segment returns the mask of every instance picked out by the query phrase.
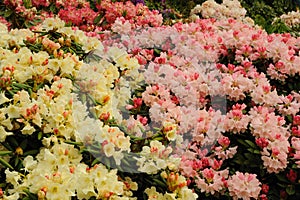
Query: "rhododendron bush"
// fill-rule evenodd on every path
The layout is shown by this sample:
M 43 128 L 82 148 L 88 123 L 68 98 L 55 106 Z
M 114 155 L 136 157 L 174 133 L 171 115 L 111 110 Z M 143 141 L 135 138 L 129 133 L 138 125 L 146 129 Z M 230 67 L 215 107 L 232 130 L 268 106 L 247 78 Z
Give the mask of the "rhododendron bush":
M 163 25 L 162 15 L 157 11 L 151 11 L 141 3 L 101 1 L 16 1 L 8 0 L 3 2 L 6 14 L 1 17 L 0 28 L 0 198 L 6 199 L 201 199 L 298 199 L 300 195 L 300 92 L 300 54 L 300 39 L 287 34 L 269 34 L 260 28 L 229 16 L 219 18 L 195 19 L 188 23 L 178 22 L 171 25 Z M 226 0 L 228 6 L 235 5 Z

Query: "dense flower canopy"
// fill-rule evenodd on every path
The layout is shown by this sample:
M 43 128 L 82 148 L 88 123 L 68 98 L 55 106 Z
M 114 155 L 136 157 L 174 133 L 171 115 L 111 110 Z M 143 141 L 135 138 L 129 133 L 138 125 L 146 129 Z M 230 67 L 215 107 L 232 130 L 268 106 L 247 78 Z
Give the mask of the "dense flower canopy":
M 296 199 L 300 197 L 299 173 L 300 163 L 300 52 L 300 39 L 290 34 L 269 34 L 246 16 L 246 11 L 237 0 L 225 0 L 220 4 L 210 0 L 194 8 L 189 19 L 180 19 L 167 25 L 160 11 L 148 9 L 144 1 L 92 1 L 4 0 L 5 10 L 0 22 L 0 197 L 5 199 L 160 199 Z

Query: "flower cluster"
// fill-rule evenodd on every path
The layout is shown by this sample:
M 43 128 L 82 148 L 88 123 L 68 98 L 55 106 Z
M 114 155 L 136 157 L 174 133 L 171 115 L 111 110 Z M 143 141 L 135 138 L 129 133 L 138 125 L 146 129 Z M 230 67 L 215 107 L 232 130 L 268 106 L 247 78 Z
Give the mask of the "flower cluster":
M 171 27 L 163 27 L 159 29 L 151 28 L 133 33 L 128 32 L 120 36 L 123 46 L 136 57 L 144 67 L 145 80 L 148 85 L 142 95 L 143 103 L 149 107 L 149 117 L 153 123 L 162 125 L 166 120 L 172 123 L 178 123 L 178 135 L 184 139 L 189 135 L 189 141 L 180 147 L 181 163 L 180 168 L 182 173 L 191 180 L 190 185 L 197 188 L 202 192 L 213 195 L 224 195 L 230 181 L 234 179 L 232 174 L 227 171 L 226 166 L 231 166 L 227 160 L 234 160 L 241 165 L 242 160 L 241 154 L 251 159 L 246 152 L 242 153 L 241 148 L 248 148 L 250 152 L 260 155 L 259 161 L 269 174 L 284 174 L 286 169 L 292 167 L 296 154 L 290 154 L 291 148 L 294 152 L 298 152 L 295 142 L 297 139 L 291 137 L 291 121 L 287 119 L 299 113 L 298 93 L 294 91 L 285 92 L 280 84 L 289 85 L 289 78 L 299 76 L 299 70 L 293 63 L 299 59 L 299 39 L 292 37 L 288 34 L 278 35 L 269 35 L 261 29 L 247 25 L 233 19 L 217 21 L 213 19 L 200 20 L 187 24 L 178 23 Z M 217 105 L 214 95 L 218 95 L 225 98 L 226 115 L 220 115 L 212 109 L 223 105 Z M 259 198 L 261 185 L 255 182 L 257 188 L 254 192 L 243 191 L 249 197 Z M 245 135 L 251 138 L 243 142 Z M 189 116 L 188 119 L 181 116 Z M 255 177 L 251 173 L 249 177 Z M 298 129 L 294 126 L 294 131 Z
M 233 198 L 234 199 L 238 199 L 242 198 L 246 200 L 251 200 L 249 199 L 253 198 L 257 199 L 261 189 L 260 188 L 260 183 L 256 177 L 256 175 L 245 173 L 245 174 L 238 172 L 234 175 L 233 175 L 231 180 L 229 181 L 228 182 L 228 186 L 230 193 Z
M 15 150 L 18 156 L 22 156 L 23 164 L 15 167 L 24 169 L 24 178 L 17 176 L 18 172 L 8 163 L 9 159 L 3 162 L 11 169 L 6 171 L 6 186 L 13 188 L 3 197 L 15 199 L 23 197 L 25 188 L 30 195 L 35 194 L 40 198 L 53 199 L 67 199 L 75 195 L 80 199 L 87 199 L 93 196 L 99 198 L 112 198 L 116 196 L 122 196 L 127 199 L 132 195 L 131 188 L 137 189 L 134 182 L 130 183 L 130 179 L 126 178 L 127 183 L 120 181 L 116 170 L 109 171 L 104 165 L 94 165 L 90 168 L 87 164 L 82 163 L 82 154 L 72 145 L 67 145 L 64 140 L 74 140 L 74 142 L 90 142 L 96 139 L 101 142 L 104 153 L 107 157 L 114 156 L 117 163 L 122 157 L 121 151 L 130 151 L 129 137 L 125 137 L 123 132 L 114 127 L 102 126 L 100 120 L 92 120 L 88 115 L 86 104 L 79 103 L 78 99 L 86 94 L 85 88 L 90 89 L 93 102 L 98 102 L 94 105 L 101 116 L 101 108 L 107 112 L 111 111 L 111 116 L 117 119 L 120 114 L 115 110 L 126 102 L 121 101 L 130 98 L 130 85 L 135 85 L 139 80 L 140 75 L 136 72 L 139 66 L 136 60 L 132 60 L 125 52 L 115 48 L 108 50 L 107 57 L 113 57 L 115 65 L 101 57 L 102 62 L 90 64 L 84 63 L 75 53 L 87 54 L 92 49 L 102 50 L 101 42 L 94 38 L 86 37 L 83 32 L 66 27 L 62 21 L 57 19 L 48 19 L 33 32 L 26 30 L 14 30 L 9 33 L 7 29 L 2 29 L 1 64 L 1 142 L 5 142 L 8 138 L 37 137 L 44 138 L 37 153 L 31 154 L 24 142 L 19 147 L 17 140 L 13 139 L 17 145 Z M 88 138 L 87 127 L 91 128 L 91 132 L 95 138 Z M 101 85 L 94 84 L 98 77 L 103 81 Z M 79 93 L 74 96 L 75 86 L 80 88 Z M 10 151 L 14 151 L 13 147 L 4 145 Z M 81 184 L 83 179 L 86 184 L 84 190 Z M 131 82 L 127 80 L 126 76 L 134 78 Z M 121 78 L 119 70 L 124 71 Z M 68 52 L 73 47 L 73 53 Z M 84 79 L 88 77 L 96 79 Z M 124 93 L 126 87 L 128 91 Z M 74 182 L 81 183 L 76 185 Z
M 177 173 L 172 172 L 168 173 L 164 170 L 161 174 L 161 175 L 167 183 L 168 189 L 169 190 L 173 192 L 171 193 L 166 193 L 164 194 L 157 192 L 155 187 L 147 188 L 145 191 L 148 197 L 148 199 L 154 200 L 156 199 L 160 200 L 167 199 L 176 199 L 181 200 L 186 199 L 190 199 L 192 200 L 197 199 L 197 195 L 187 188 L 187 184 L 185 178 Z
M 292 11 L 282 15 L 278 18 L 275 18 L 274 21 L 278 20 L 279 19 L 285 24 L 289 27 L 291 28 L 298 27 L 300 23 L 300 12 L 298 11 Z
M 159 11 L 154 10 L 152 11 L 147 7 L 142 4 L 138 3 L 137 5 L 134 5 L 131 1 L 119 2 L 112 3 L 110 0 L 105 0 L 98 4 L 97 3 L 97 7 L 99 11 L 104 13 L 104 17 L 105 21 L 106 22 L 108 27 L 112 24 L 114 23 L 117 18 L 124 17 L 126 21 L 129 21 L 132 25 L 137 26 L 147 26 L 145 25 L 156 27 L 162 25 L 162 21 L 163 21 L 162 15 L 157 12 Z
M 141 157 L 142 158 L 139 158 L 137 163 L 140 167 L 139 166 L 139 171 L 144 172 L 150 174 L 156 174 L 159 170 L 168 168 L 172 170 L 176 169 L 178 167 L 180 160 L 177 158 L 172 157 L 174 156 L 170 156 L 172 150 L 171 146 L 166 148 L 163 144 L 158 141 L 153 140 L 155 141 L 151 141 L 150 146 L 144 146 L 141 152 L 140 151 Z
M 55 140 L 55 144 L 51 147 L 42 149 L 35 159 L 31 156 L 27 156 L 23 161 L 25 170 L 28 174 L 26 179 L 22 179 L 16 172 L 12 172 L 7 169 L 5 172 L 7 177 L 7 182 L 13 185 L 14 189 L 10 191 L 18 196 L 18 193 L 21 193 L 26 187 L 32 193 L 37 194 L 39 199 L 68 199 L 72 196 L 75 196 L 79 199 L 89 199 L 90 197 L 105 198 L 117 198 L 119 195 L 124 197 L 118 199 L 135 199 L 125 194 L 130 194 L 123 189 L 129 184 L 118 179 L 117 170 L 108 170 L 103 164 L 95 165 L 90 169 L 86 164 L 80 162 L 83 157 L 75 147 Z M 135 183 L 131 183 L 129 189 L 136 189 Z M 129 182 L 131 180 L 127 178 Z
M 241 6 L 240 1 L 236 0 L 224 0 L 221 5 L 217 3 L 213 0 L 208 0 L 206 1 L 200 5 L 198 5 L 192 9 L 190 14 L 190 18 L 194 20 L 199 18 L 198 14 L 202 18 L 210 18 L 223 19 L 232 18 L 243 21 L 244 22 L 251 25 L 254 25 L 254 21 L 250 18 L 246 16 L 246 9 Z
M 32 27 L 39 24 L 48 17 L 52 17 L 56 15 L 70 25 L 88 32 L 98 32 L 103 30 L 110 29 L 112 24 L 119 18 L 125 17 L 126 23 L 130 23 L 133 26 L 152 26 L 156 27 L 161 25 L 163 21 L 162 15 L 157 10 L 151 10 L 142 3 L 134 3 L 130 1 L 121 2 L 108 0 L 93 2 L 77 0 L 65 1 L 67 0 L 58 0 L 52 1 L 44 0 L 22 1 L 24 0 L 12 1 L 7 0 L 3 2 L 8 14 L 6 14 L 11 20 L 14 26 L 22 28 L 24 27 Z
M 300 39 L 287 34 L 269 34 L 260 28 L 243 22 L 245 11 L 237 1 L 224 1 L 222 5 L 209 0 L 192 12 L 201 13 L 204 19 L 199 18 L 189 23 L 179 22 L 171 26 L 161 26 L 163 17 L 156 11 L 150 11 L 145 5 L 129 2 L 114 2 L 107 0 L 99 2 L 65 1 L 31 1 L 32 5 L 26 5 L 21 1 L 5 1 L 6 6 L 43 9 L 47 6 L 56 5 L 52 12 L 43 15 L 43 22 L 29 29 L 13 29 L 2 19 L 0 25 L 0 146 L 1 180 L 0 198 L 9 199 L 195 199 L 227 198 L 238 199 L 277 199 L 289 196 L 293 198 L 299 197 L 300 140 L 300 84 L 300 72 L 298 64 L 300 60 Z M 215 11 L 220 11 L 223 15 L 217 15 Z

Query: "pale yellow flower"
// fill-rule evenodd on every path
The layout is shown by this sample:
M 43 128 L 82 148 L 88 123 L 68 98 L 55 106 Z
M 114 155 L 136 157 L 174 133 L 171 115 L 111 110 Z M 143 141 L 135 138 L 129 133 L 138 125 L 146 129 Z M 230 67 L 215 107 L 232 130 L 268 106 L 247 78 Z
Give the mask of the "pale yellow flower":
M 111 143 L 107 143 L 109 144 L 104 145 L 103 149 L 106 156 L 109 157 L 113 156 L 115 151 L 115 148 L 113 144 Z
M 25 170 L 26 171 L 33 170 L 37 165 L 37 161 L 32 158 L 34 157 L 30 156 L 26 156 L 28 157 L 24 158 L 23 163 Z
M 3 33 L 7 33 L 8 31 L 8 29 L 6 25 L 0 22 L 0 33 L 2 34 Z
M 3 197 L 3 200 L 18 200 L 20 196 L 19 193 L 15 193 L 11 195 L 6 196 L 8 195 L 4 195 Z
M 31 135 L 35 130 L 35 128 L 28 123 L 27 123 L 23 129 L 21 130 L 22 134 L 27 135 Z
M 19 66 L 19 69 L 16 70 L 14 74 L 14 78 L 20 83 L 23 83 L 30 79 L 31 79 L 34 74 L 34 71 L 32 67 L 24 66 Z
M 103 46 L 101 42 L 95 37 L 88 37 L 84 43 L 80 43 L 83 44 L 82 49 L 83 47 L 83 51 L 84 49 L 86 53 L 93 50 L 97 49 L 99 50 L 103 50 L 104 47 Z
M 9 105 L 4 111 L 7 113 L 9 118 L 19 118 L 20 116 L 20 108 L 14 105 Z
M 48 18 L 44 19 L 42 24 L 40 25 L 39 30 L 49 31 L 50 30 L 55 29 L 59 29 L 64 27 L 65 26 L 65 22 L 59 18 L 57 17 L 53 18 Z
M 163 132 L 168 139 L 170 141 L 174 141 L 177 137 L 178 125 L 174 123 L 168 121 L 164 121 L 166 122 L 163 122 Z
M 0 142 L 4 142 L 7 136 L 12 135 L 14 134 L 11 132 L 7 132 L 3 126 L 0 126 Z
M 9 118 L 6 119 L 1 121 L 1 117 L 0 120 L 1 125 L 5 126 L 8 130 L 12 130 L 13 126 L 11 122 L 11 119 Z
M 7 102 L 11 102 L 9 101 L 11 100 L 6 97 L 4 92 L 1 92 L 0 95 L 0 105 L 1 105 Z

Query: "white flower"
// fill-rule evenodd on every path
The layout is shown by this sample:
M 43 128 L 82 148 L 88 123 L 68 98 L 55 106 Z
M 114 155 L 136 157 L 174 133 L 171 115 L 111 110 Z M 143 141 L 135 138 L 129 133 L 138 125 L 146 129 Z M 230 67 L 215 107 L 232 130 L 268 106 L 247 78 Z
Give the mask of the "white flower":
M 10 183 L 15 186 L 16 189 L 19 184 L 19 182 L 18 182 L 21 178 L 18 172 L 14 171 L 11 171 L 8 169 L 5 170 L 6 178 L 6 182 L 9 183 Z
M 59 18 L 57 17 L 55 18 L 48 18 L 44 19 L 42 24 L 40 26 L 40 30 L 48 31 L 54 29 L 59 29 L 64 27 L 65 26 L 65 22 Z
M 68 186 L 70 185 L 66 184 L 61 184 L 53 182 L 51 182 L 51 183 L 47 185 L 47 190 L 46 197 L 47 199 L 56 200 L 69 200 L 70 198 L 70 194 Z
M 9 118 L 19 118 L 20 116 L 20 108 L 14 105 L 12 105 L 10 104 L 4 111 L 7 113 Z
M 7 33 L 8 31 L 8 29 L 6 25 L 0 22 L 0 33 L 2 34 L 3 33 Z
M 33 170 L 37 165 L 37 161 L 32 158 L 34 157 L 30 156 L 27 156 L 23 161 L 23 166 L 24 164 L 25 171 Z
M 11 132 L 7 132 L 3 126 L 0 126 L 0 142 L 4 142 L 7 136 L 12 135 L 14 134 Z
M 108 143 L 104 145 L 103 149 L 106 156 L 109 157 L 113 156 L 115 152 L 115 148 L 113 144 L 112 143 Z
M 183 187 L 180 191 L 179 194 L 180 192 L 180 198 L 177 199 L 186 200 L 184 199 L 192 200 L 196 200 L 198 197 L 198 195 L 188 188 L 187 187 Z
M 14 194 L 8 196 L 4 195 L 3 200 L 18 200 L 20 195 L 18 193 L 14 193 Z
M 11 102 L 9 101 L 11 100 L 6 97 L 4 92 L 1 92 L 0 95 L 0 105 L 1 105 L 7 102 Z
M 27 123 L 23 129 L 21 130 L 22 134 L 27 135 L 31 135 L 35 130 L 35 128 L 34 127 L 29 124 L 31 123 Z

